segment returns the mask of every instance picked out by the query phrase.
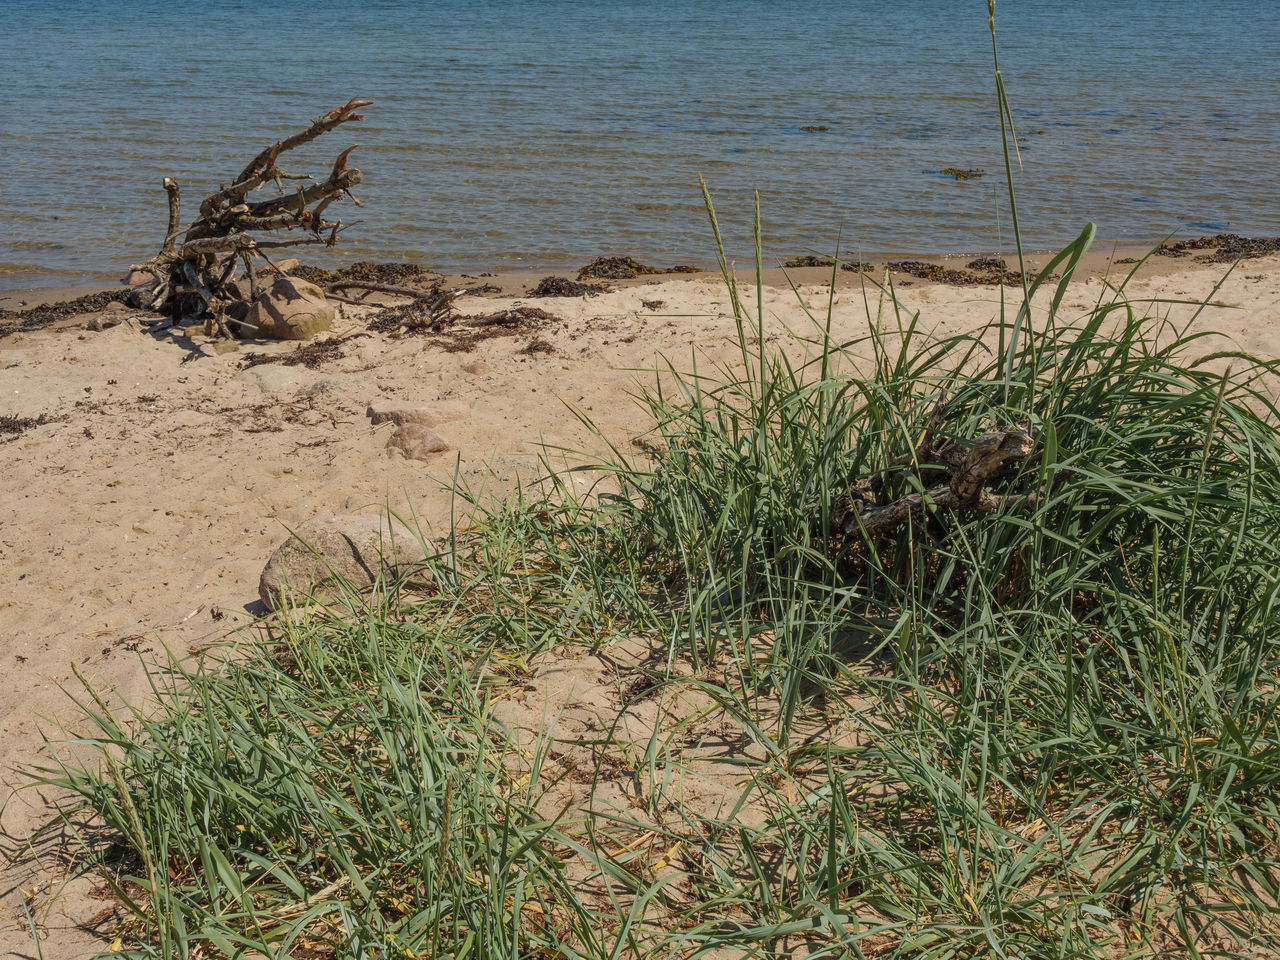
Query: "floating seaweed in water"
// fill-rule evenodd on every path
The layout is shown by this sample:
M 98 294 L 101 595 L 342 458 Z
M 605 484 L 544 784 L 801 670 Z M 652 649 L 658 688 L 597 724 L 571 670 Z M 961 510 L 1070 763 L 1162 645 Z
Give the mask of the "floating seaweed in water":
M 586 296 L 598 294 L 607 290 L 605 285 L 576 282 L 563 277 L 549 276 L 540 281 L 527 295 L 533 297 L 567 297 Z
M 942 175 L 950 177 L 958 181 L 965 181 L 980 178 L 985 175 L 985 170 L 981 168 L 963 168 L 947 167 L 938 172 Z
M 825 132 L 829 130 L 829 126 L 822 124 L 816 124 L 812 125 L 804 125 L 799 128 L 801 132 L 812 133 L 821 132 Z
M 604 279 L 629 279 L 642 275 L 649 275 L 699 272 L 697 268 L 685 265 L 679 265 L 667 268 L 659 268 L 643 264 L 628 255 L 619 257 L 599 257 L 578 271 L 579 279 L 587 278 Z

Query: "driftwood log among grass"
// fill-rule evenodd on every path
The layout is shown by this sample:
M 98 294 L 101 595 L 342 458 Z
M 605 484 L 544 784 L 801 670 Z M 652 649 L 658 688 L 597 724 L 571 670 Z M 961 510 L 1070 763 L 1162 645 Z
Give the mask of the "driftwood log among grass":
M 1027 426 L 993 427 L 968 445 L 937 436 L 945 418 L 947 395 L 944 391 L 916 451 L 895 458 L 888 469 L 858 480 L 834 505 L 831 518 L 836 529 L 847 536 L 862 536 L 868 541 L 888 535 L 910 522 L 930 531 L 930 519 L 936 512 L 955 511 L 995 513 L 1015 505 L 1034 506 L 1037 494 L 991 492 L 989 485 L 1017 471 L 1034 451 L 1034 438 Z M 905 471 L 912 473 L 913 480 L 891 483 L 889 478 Z M 911 489 L 896 496 L 891 492 Z
M 285 172 L 278 164 L 283 154 L 313 140 L 343 124 L 363 119 L 357 111 L 373 102 L 355 98 L 328 112 L 304 129 L 263 149 L 232 181 L 201 201 L 197 218 L 182 227 L 179 184 L 172 177 L 163 180 L 168 199 L 168 227 L 159 253 L 132 269 L 153 278 L 139 287 L 134 300 L 168 314 L 165 326 L 204 320 L 207 332 L 230 335 L 229 326 L 250 334 L 255 332 L 244 320 L 248 304 L 258 295 L 257 260 L 271 266 L 269 250 L 307 244 L 334 245 L 344 225 L 341 220 L 329 221 L 323 216 L 330 205 L 347 196 L 358 204 L 350 189 L 362 181 L 360 170 L 346 167 L 354 145 L 340 152 L 324 180 Z M 250 202 L 250 193 L 274 183 L 279 195 Z

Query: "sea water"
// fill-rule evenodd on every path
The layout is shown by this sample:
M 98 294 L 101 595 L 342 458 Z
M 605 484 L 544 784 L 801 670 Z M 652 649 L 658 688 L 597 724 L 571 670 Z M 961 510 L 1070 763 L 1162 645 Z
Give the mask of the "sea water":
M 260 148 L 353 96 L 374 99 L 363 122 L 345 126 L 283 160 L 289 171 L 323 176 L 339 150 L 358 142 L 350 162 L 365 174 L 358 200 L 330 208 L 348 224 L 338 251 L 303 250 L 304 260 L 412 259 L 444 269 L 567 268 L 603 254 L 628 254 L 660 264 L 710 262 L 715 254 L 698 182 L 704 178 L 717 203 L 731 257 L 749 258 L 752 192 L 761 194 L 767 259 L 808 253 L 1008 251 L 1012 228 L 985 0 L 646 0 L 363 0 L 227 0 L 217 3 L 0 0 L 0 289 L 95 280 L 151 255 L 166 229 L 165 175 L 179 179 L 189 216 L 202 196 L 231 180 Z M 1280 3 L 1275 0 L 1000 0 L 996 11 L 1000 58 L 1014 122 L 1008 141 L 1024 242 L 1041 250 L 1068 241 L 1091 218 L 1106 241 L 1156 242 L 1170 233 L 1280 233 Z M 940 173 L 947 168 L 984 171 L 965 181 Z

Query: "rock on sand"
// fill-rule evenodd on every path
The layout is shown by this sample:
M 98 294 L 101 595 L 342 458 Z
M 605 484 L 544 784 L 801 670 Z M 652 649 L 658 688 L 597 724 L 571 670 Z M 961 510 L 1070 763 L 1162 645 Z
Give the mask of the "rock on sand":
M 259 596 L 268 609 L 276 610 L 288 599 L 294 601 L 321 594 L 336 595 L 344 581 L 358 588 L 373 584 L 384 566 L 396 567 L 420 562 L 424 558 L 423 541 L 418 535 L 391 518 L 375 515 L 337 515 L 304 524 L 272 554 L 260 577 Z

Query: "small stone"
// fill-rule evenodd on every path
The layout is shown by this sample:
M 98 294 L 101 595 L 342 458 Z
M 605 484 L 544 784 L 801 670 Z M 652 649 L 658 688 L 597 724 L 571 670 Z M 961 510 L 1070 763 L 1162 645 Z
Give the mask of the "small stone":
M 234 379 L 256 385 L 262 392 L 275 395 L 295 393 L 302 384 L 302 377 L 295 368 L 276 364 L 260 364 L 248 368 L 237 375 Z
M 388 440 L 386 447 L 389 456 L 393 456 L 398 453 L 407 459 L 426 461 L 434 459 L 436 455 L 450 449 L 449 444 L 427 426 L 417 423 L 406 423 L 397 427 Z
M 463 365 L 462 370 L 466 373 L 475 376 L 481 376 L 489 373 L 490 368 L 488 364 L 482 361 L 475 361 Z
M 423 540 L 412 531 L 389 517 L 362 515 L 338 515 L 304 524 L 272 554 L 260 577 L 259 596 L 268 609 L 277 610 L 287 598 L 295 600 L 315 596 L 340 594 L 343 582 L 360 589 L 372 584 L 385 565 L 394 567 L 414 564 L 424 558 Z
M 407 424 L 418 424 L 430 427 L 437 426 L 442 423 L 469 418 L 472 412 L 469 405 L 461 401 L 443 401 L 429 405 L 410 405 L 390 400 L 378 399 L 370 402 L 366 412 L 373 425 L 390 422 L 400 426 Z
M 140 270 L 131 270 L 120 280 L 123 285 L 132 287 L 142 284 L 149 284 L 154 283 L 155 277 L 151 272 Z
M 223 339 L 220 339 L 213 342 L 213 349 L 215 354 L 220 355 L 236 352 L 240 350 L 240 343 Z
M 344 382 L 336 378 L 325 378 L 307 386 L 300 392 L 302 396 L 321 398 L 325 397 L 330 398 L 340 396 L 344 390 Z

